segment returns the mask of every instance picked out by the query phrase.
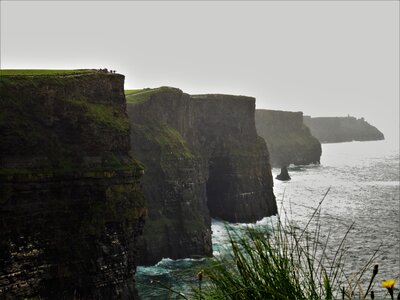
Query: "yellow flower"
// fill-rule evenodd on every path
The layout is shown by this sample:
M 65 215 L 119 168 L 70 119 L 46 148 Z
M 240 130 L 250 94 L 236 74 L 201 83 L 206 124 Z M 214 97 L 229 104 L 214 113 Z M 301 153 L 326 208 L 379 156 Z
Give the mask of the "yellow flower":
M 391 280 L 386 280 L 382 281 L 382 286 L 387 289 L 393 289 L 396 283 L 396 280 L 390 279 Z

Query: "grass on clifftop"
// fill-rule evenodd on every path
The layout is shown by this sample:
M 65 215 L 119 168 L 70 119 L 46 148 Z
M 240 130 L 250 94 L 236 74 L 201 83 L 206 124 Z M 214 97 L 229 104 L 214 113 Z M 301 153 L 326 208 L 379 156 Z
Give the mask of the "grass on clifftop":
M 58 75 L 73 75 L 87 73 L 94 73 L 98 71 L 94 69 L 87 69 L 67 70 L 45 69 L 1 69 L 0 72 L 0 76 L 37 76 Z
M 147 88 L 140 90 L 125 90 L 125 94 L 127 103 L 133 103 L 135 104 L 143 102 L 148 100 L 153 95 L 162 92 L 167 92 L 178 91 L 178 89 L 171 87 L 167 87 L 163 86 L 165 87 L 154 88 L 154 89 Z
M 125 96 L 132 95 L 143 91 L 146 89 L 132 89 L 128 90 L 124 90 Z

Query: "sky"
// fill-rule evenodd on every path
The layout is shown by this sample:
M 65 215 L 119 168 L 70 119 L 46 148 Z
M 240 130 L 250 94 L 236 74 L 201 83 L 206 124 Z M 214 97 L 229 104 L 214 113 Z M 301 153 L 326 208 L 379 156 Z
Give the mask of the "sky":
M 137 88 L 167 86 L 177 87 L 190 94 L 215 93 L 246 95 L 255 97 L 257 108 L 297 111 L 313 116 L 348 116 L 363 117 L 383 132 L 388 140 L 399 140 L 399 1 L 169 1 L 1 1 L 1 69 L 43 68 L 47 69 L 108 68 L 125 75 L 125 88 Z

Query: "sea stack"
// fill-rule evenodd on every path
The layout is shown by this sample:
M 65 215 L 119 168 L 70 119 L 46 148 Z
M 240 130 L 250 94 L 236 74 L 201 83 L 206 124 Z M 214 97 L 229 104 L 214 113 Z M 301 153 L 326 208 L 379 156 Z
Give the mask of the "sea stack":
M 280 174 L 276 176 L 276 180 L 277 179 L 281 181 L 287 181 L 291 180 L 291 178 L 289 174 L 286 166 L 282 166 L 284 167 L 281 167 L 281 170 Z

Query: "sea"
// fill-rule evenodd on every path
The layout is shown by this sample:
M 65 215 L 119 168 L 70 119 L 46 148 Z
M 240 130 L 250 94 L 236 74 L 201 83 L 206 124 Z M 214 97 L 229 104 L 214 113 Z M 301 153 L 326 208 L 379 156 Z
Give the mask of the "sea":
M 274 180 L 274 191 L 279 209 L 281 219 L 288 219 L 300 228 L 304 228 L 317 209 L 320 208 L 319 220 L 321 237 L 328 239 L 329 246 L 337 249 L 347 232 L 344 259 L 345 257 L 344 270 L 348 279 L 357 278 L 357 273 L 370 263 L 361 281 L 362 288 L 366 289 L 374 265 L 379 264 L 379 271 L 373 283 L 376 299 L 390 299 L 385 289 L 381 287 L 381 281 L 387 279 L 397 279 L 395 295 L 399 292 L 400 278 L 400 172 L 399 143 L 386 140 L 374 141 L 322 144 L 321 164 L 317 165 L 299 166 L 289 166 L 291 180 L 285 182 Z M 197 273 L 209 263 L 207 259 L 189 259 L 173 260 L 164 258 L 154 266 L 138 267 L 136 277 L 136 286 L 142 299 L 184 299 L 179 293 L 183 294 L 188 299 L 193 299 L 193 288 L 197 287 Z M 229 242 L 224 221 L 212 220 L 212 236 L 214 256 L 226 255 Z M 230 224 L 234 227 L 241 228 L 248 226 L 267 227 L 277 221 L 276 216 L 265 218 L 254 224 Z M 279 173 L 280 169 L 272 169 L 274 179 Z

